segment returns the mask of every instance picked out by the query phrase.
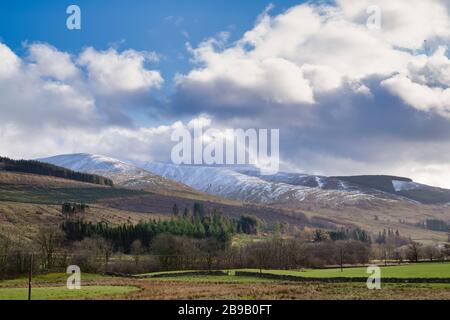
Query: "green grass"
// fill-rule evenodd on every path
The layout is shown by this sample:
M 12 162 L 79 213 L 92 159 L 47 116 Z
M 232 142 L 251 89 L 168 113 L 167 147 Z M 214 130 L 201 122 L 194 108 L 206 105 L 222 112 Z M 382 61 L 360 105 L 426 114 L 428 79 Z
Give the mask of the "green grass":
M 37 275 L 33 276 L 32 280 L 34 284 L 44 284 L 48 283 L 65 285 L 69 275 L 64 273 L 48 273 L 50 274 Z M 15 279 L 7 280 L 0 280 L 0 287 L 11 286 L 23 286 L 28 284 L 28 278 L 23 277 Z M 100 280 L 107 279 L 111 279 L 111 277 L 102 275 L 95 274 L 83 273 L 81 276 L 81 281 Z
M 450 278 L 450 263 L 421 263 L 415 264 L 397 266 L 381 267 L 381 276 L 387 278 Z M 271 270 L 265 270 L 262 272 L 283 275 L 287 275 L 318 278 L 347 277 L 353 278 L 354 277 L 368 277 L 367 268 L 344 268 L 343 272 L 339 269 L 322 269 L 299 271 Z M 245 271 L 259 272 L 259 270 L 242 270 Z
M 137 287 L 129 286 L 86 286 L 78 290 L 70 290 L 65 287 L 56 287 L 34 288 L 32 291 L 32 300 L 55 300 L 70 299 L 79 300 L 105 296 L 109 296 L 128 293 L 139 290 Z M 2 288 L 0 291 L 0 300 L 26 300 L 28 297 L 28 288 Z
M 183 270 L 181 271 L 168 271 L 154 272 L 150 273 L 140 274 L 137 276 L 149 276 L 166 275 L 176 275 L 182 273 L 195 272 L 199 272 L 199 270 Z
M 225 276 L 176 276 L 172 277 L 156 278 L 151 278 L 148 280 L 160 282 L 163 281 L 168 281 L 172 282 L 176 281 L 183 282 L 208 283 L 258 283 L 277 282 L 276 280 L 266 279 L 255 277 L 247 277 Z

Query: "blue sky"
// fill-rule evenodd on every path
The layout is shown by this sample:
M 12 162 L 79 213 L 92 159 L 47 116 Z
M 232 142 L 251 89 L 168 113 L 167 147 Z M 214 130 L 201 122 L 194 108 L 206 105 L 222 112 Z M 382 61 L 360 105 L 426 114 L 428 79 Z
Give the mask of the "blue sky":
M 284 0 L 262 1 L 207 0 L 187 1 L 136 1 L 130 0 L 30 1 L 0 1 L 0 148 L 4 155 L 16 158 L 40 158 L 57 154 L 86 152 L 139 161 L 170 161 L 171 133 L 177 127 L 191 128 L 192 121 L 201 120 L 212 129 L 280 129 L 281 170 L 326 175 L 387 174 L 410 177 L 420 182 L 450 187 L 450 63 L 448 51 L 450 44 L 450 5 L 448 0 L 373 0 L 298 1 Z M 81 8 L 82 28 L 79 32 L 66 29 L 66 7 L 75 3 Z M 230 38 L 221 37 L 220 32 L 227 32 Z
M 270 3 L 274 5 L 273 13 L 281 12 L 303 1 L 281 0 L 270 1 L 204 0 L 181 1 L 177 0 L 154 1 L 134 0 L 81 0 L 77 1 L 28 0 L 0 1 L 0 38 L 17 53 L 24 53 L 23 42 L 46 42 L 63 51 L 78 53 L 85 47 L 92 46 L 99 50 L 105 50 L 112 46 L 122 49 L 132 48 L 136 50 L 154 51 L 163 56 L 158 66 L 165 78 L 170 79 L 176 72 L 188 72 L 191 68 L 185 44 L 188 40 L 194 46 L 203 40 L 224 31 L 230 32 L 230 40 L 238 39 L 253 26 L 258 16 Z M 73 3 L 82 9 L 82 31 L 70 31 L 65 26 L 67 17 L 66 8 Z M 170 90 L 170 82 L 166 82 L 165 89 Z

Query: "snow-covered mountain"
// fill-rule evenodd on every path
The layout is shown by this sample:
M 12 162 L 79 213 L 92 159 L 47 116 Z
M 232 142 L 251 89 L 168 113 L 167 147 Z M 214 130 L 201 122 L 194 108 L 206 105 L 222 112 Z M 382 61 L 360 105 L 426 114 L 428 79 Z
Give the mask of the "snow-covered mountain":
M 389 201 L 399 199 L 395 196 L 378 190 L 367 191 L 363 188 L 342 180 L 319 176 L 285 173 L 269 176 L 260 176 L 257 171 L 239 169 L 235 171 L 229 168 L 219 167 L 184 166 L 156 163 L 148 163 L 142 166 L 147 170 L 176 181 L 182 182 L 198 190 L 218 196 L 235 200 L 268 204 L 288 202 L 328 203 L 343 204 L 354 204 L 379 198 Z
M 107 177 L 113 180 L 116 185 L 136 189 L 162 190 L 184 192 L 196 192 L 194 190 L 185 185 L 160 176 L 152 172 L 147 171 L 132 164 L 128 163 L 112 158 L 100 155 L 96 155 L 82 153 L 78 154 L 58 155 L 52 157 L 37 159 L 39 161 L 48 163 L 63 167 L 71 170 L 99 175 Z
M 186 166 L 158 163 L 146 163 L 139 166 L 104 156 L 85 154 L 72 154 L 41 159 L 39 160 L 78 171 L 102 175 L 113 179 L 115 183 L 126 187 L 144 189 L 149 187 L 188 192 L 195 190 L 233 200 L 263 204 L 298 203 L 334 205 L 348 204 L 357 205 L 372 203 L 400 201 L 443 204 L 450 203 L 450 190 L 436 188 L 416 183 L 410 179 L 399 177 L 385 176 L 328 177 L 322 176 L 280 172 L 276 175 L 266 176 L 261 176 L 257 170 L 249 168 Z
M 363 176 L 333 177 L 281 172 L 275 175 L 261 176 L 258 170 L 239 168 L 235 169 L 219 167 L 180 166 L 156 163 L 147 163 L 141 167 L 167 178 L 184 183 L 198 190 L 223 197 L 237 200 L 269 204 L 274 203 L 298 202 L 315 204 L 338 205 L 345 204 L 356 205 L 372 203 L 399 201 L 416 202 L 427 204 L 445 204 L 450 203 L 450 190 L 433 187 L 417 183 L 407 178 L 391 176 Z

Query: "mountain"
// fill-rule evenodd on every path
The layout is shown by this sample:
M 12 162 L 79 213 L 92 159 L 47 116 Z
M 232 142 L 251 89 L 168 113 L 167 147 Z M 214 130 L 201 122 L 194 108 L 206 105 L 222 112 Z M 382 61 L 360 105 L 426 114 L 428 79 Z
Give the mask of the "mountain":
M 146 163 L 143 168 L 175 181 L 179 181 L 199 190 L 219 196 L 236 200 L 269 204 L 288 202 L 325 203 L 338 205 L 343 204 L 348 204 L 352 205 L 377 201 L 387 202 L 398 201 L 412 201 L 427 204 L 445 204 L 450 203 L 450 190 L 438 188 L 416 183 L 409 178 L 390 176 L 365 176 L 333 177 L 281 172 L 275 175 L 263 176 L 257 170 L 241 169 L 233 170 L 229 168 L 217 167 L 184 166 L 156 163 Z
M 146 163 L 139 166 L 108 157 L 88 154 L 72 154 L 40 159 L 38 160 L 73 170 L 105 176 L 112 179 L 114 183 L 127 188 L 184 192 L 202 192 L 212 195 L 232 200 L 268 205 L 273 204 L 286 204 L 293 203 L 335 205 L 356 205 L 363 206 L 375 203 L 389 203 L 394 201 L 415 202 L 426 204 L 445 204 L 450 203 L 450 190 L 433 187 L 417 183 L 408 178 L 382 175 L 376 176 L 350 176 L 332 177 L 282 172 L 274 175 L 262 176 L 257 169 L 242 167 L 233 168 L 229 167 L 180 166 L 171 164 L 157 163 Z
M 59 191 L 52 189 L 47 193 L 25 187 L 12 197 L 8 192 L 11 188 L 11 183 L 6 184 L 3 198 L 14 200 L 22 197 L 23 192 L 33 193 L 28 196 L 30 202 L 37 198 L 40 203 L 52 203 L 41 197 L 50 195 L 58 201 L 67 200 L 67 194 L 74 198 L 81 196 L 85 198 L 84 202 L 91 203 L 123 212 L 131 212 L 144 215 L 155 214 L 171 215 L 174 204 L 181 208 L 192 207 L 195 202 L 203 203 L 205 207 L 218 209 L 228 216 L 238 218 L 242 215 L 249 214 L 259 217 L 271 225 L 278 222 L 286 222 L 293 226 L 332 229 L 342 226 L 358 226 L 374 234 L 389 228 L 397 230 L 403 235 L 419 241 L 446 241 L 447 233 L 431 231 L 422 227 L 420 223 L 428 219 L 450 220 L 450 191 L 417 183 L 408 178 L 391 176 L 369 176 L 331 177 L 283 172 L 270 176 L 261 176 L 258 170 L 250 167 L 219 167 L 181 166 L 159 163 L 133 164 L 102 156 L 86 154 L 73 154 L 40 159 L 42 161 L 83 172 L 99 174 L 111 178 L 116 187 L 111 190 L 78 191 L 73 189 Z
M 176 182 L 160 176 L 154 173 L 150 172 L 131 164 L 112 158 L 104 156 L 81 153 L 79 154 L 58 155 L 52 157 L 37 159 L 38 161 L 51 164 L 72 170 L 87 173 L 103 176 L 112 179 L 115 185 L 132 189 L 160 192 L 164 191 L 174 193 L 197 193 L 199 192 L 181 183 Z
M 102 176 L 79 172 L 51 164 L 37 161 L 27 160 L 15 160 L 3 157 L 0 157 L 0 171 L 5 171 L 27 173 L 39 175 L 56 177 L 61 178 L 95 184 L 113 186 L 113 181 Z

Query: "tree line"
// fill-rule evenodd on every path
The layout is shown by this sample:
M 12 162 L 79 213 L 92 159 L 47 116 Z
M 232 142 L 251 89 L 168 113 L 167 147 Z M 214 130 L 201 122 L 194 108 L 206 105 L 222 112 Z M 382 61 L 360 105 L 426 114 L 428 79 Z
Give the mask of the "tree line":
M 417 226 L 422 228 L 434 231 L 443 232 L 450 232 L 450 224 L 445 221 L 437 219 L 427 219 L 427 220 L 419 222 Z
M 190 215 L 189 210 L 184 210 L 185 214 L 175 216 L 167 220 L 158 220 L 142 221 L 137 224 L 125 224 L 117 226 L 111 226 L 105 223 L 94 223 L 86 221 L 82 219 L 69 219 L 63 222 L 61 227 L 65 234 L 68 241 L 80 241 L 86 238 L 101 237 L 109 241 L 113 244 L 115 250 L 126 253 L 130 253 L 133 241 L 139 240 L 144 247 L 149 247 L 154 238 L 161 234 L 167 234 L 197 239 L 205 239 L 212 238 L 223 244 L 228 244 L 236 233 L 254 234 L 258 233 L 262 222 L 258 219 L 252 216 L 243 216 L 239 219 L 233 219 L 225 216 L 220 212 L 216 210 L 207 215 L 200 204 L 194 204 L 194 213 Z
M 35 174 L 55 177 L 89 183 L 101 185 L 113 186 L 113 182 L 111 179 L 97 175 L 85 173 L 77 172 L 64 168 L 50 164 L 32 160 L 14 160 L 4 157 L 0 157 L 0 170 Z

